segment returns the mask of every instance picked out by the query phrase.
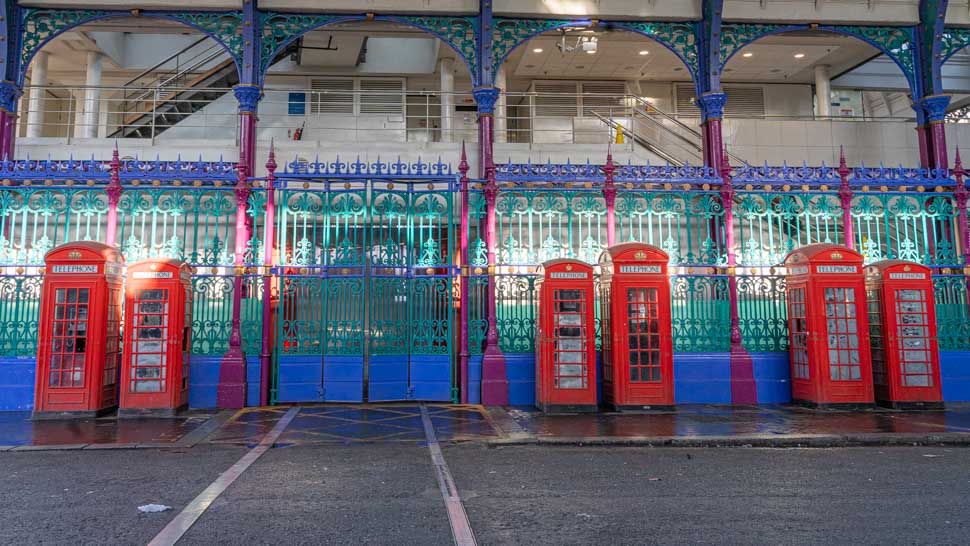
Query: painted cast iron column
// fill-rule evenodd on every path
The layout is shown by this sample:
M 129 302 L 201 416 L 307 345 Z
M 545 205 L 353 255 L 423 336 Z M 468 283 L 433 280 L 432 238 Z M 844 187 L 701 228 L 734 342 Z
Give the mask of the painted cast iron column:
M 844 149 L 840 149 L 840 164 L 837 170 L 841 180 L 839 191 L 840 204 L 842 209 L 842 217 L 844 236 L 844 242 L 845 246 L 851 249 L 855 249 L 855 244 L 854 231 L 851 214 L 852 202 L 854 194 L 849 184 L 848 175 L 852 172 L 847 166 L 844 153 Z
M 721 167 L 721 156 L 724 149 L 721 124 L 723 116 L 723 112 L 727 97 L 725 93 L 718 91 L 703 93 L 698 100 L 702 118 L 702 124 L 705 129 L 703 133 L 705 139 L 703 143 L 705 164 L 719 171 Z
M 274 148 L 271 143 L 269 155 L 266 165 L 267 172 L 266 185 L 267 196 L 264 223 L 264 251 L 263 284 L 261 352 L 260 356 L 260 405 L 265 406 L 269 404 L 270 398 L 270 381 L 272 349 L 271 345 L 272 315 L 272 271 L 275 237 L 275 171 L 277 167 Z
M 460 336 L 459 356 L 460 390 L 460 401 L 463 405 L 468 403 L 469 391 L 469 360 L 470 356 L 469 345 L 469 302 L 470 280 L 468 258 L 469 226 L 469 201 L 468 188 L 469 180 L 467 175 L 469 170 L 464 142 L 462 145 L 461 158 L 458 169 L 460 173 L 460 193 L 461 197 L 460 211 L 459 255 L 457 261 L 460 272 L 459 286 L 460 290 L 459 301 L 460 309 L 459 320 Z
M 0 153 L 3 159 L 12 159 L 13 155 L 17 117 L 16 113 L 17 105 L 21 92 L 17 85 L 13 82 L 9 81 L 0 81 Z
M 494 106 L 500 91 L 494 87 L 479 87 L 472 91 L 478 105 L 479 119 L 480 162 L 479 169 L 486 181 L 484 192 L 486 203 L 486 239 L 488 258 L 487 331 L 482 363 L 482 405 L 508 405 L 508 382 L 506 372 L 506 361 L 499 345 L 499 337 L 497 329 L 497 292 L 496 277 L 497 245 L 496 212 L 495 208 L 498 192 L 498 188 L 495 178 L 495 170 L 493 152 L 494 131 L 493 122 Z
M 953 172 L 956 180 L 956 186 L 954 190 L 954 196 L 957 207 L 957 216 L 958 234 L 964 266 L 963 271 L 966 278 L 966 284 L 969 291 L 970 289 L 970 228 L 968 228 L 968 218 L 967 214 L 968 200 L 970 196 L 970 192 L 967 187 L 966 180 L 967 171 L 964 170 L 960 156 L 959 150 L 957 150 Z
M 614 183 L 614 175 L 616 168 L 613 162 L 611 148 L 608 148 L 608 153 L 606 162 L 603 168 L 605 175 L 604 187 L 602 191 L 606 207 L 607 221 L 607 244 L 610 248 L 616 244 L 615 200 L 617 192 L 617 189 Z
M 257 112 L 258 104 L 261 99 L 262 91 L 259 86 L 250 84 L 239 84 L 233 87 L 234 94 L 238 102 L 239 112 L 239 164 L 244 166 L 249 176 L 253 176 L 255 172 L 256 128 L 258 119 Z M 252 239 L 253 225 L 253 219 L 247 217 L 245 223 L 245 240 L 247 248 Z M 257 256 L 252 256 L 253 261 L 259 260 Z
M 110 174 L 109 183 L 105 190 L 108 198 L 107 225 L 106 244 L 110 246 L 115 246 L 117 238 L 117 220 L 118 204 L 120 200 L 122 189 L 120 182 L 120 170 L 121 164 L 119 156 L 119 152 L 116 144 L 112 154 L 112 158 L 109 164 L 110 168 Z
M 949 169 L 944 120 L 950 100 L 948 95 L 936 95 L 923 98 L 921 103 L 925 111 L 928 128 L 928 133 L 931 167 L 937 169 Z
M 736 271 L 736 261 L 734 239 L 733 204 L 735 196 L 729 159 L 726 150 L 722 150 L 720 174 L 723 182 L 720 191 L 724 213 L 724 221 L 728 282 L 728 292 L 730 311 L 730 332 L 731 392 L 733 404 L 757 404 L 757 391 L 751 356 L 744 347 L 740 328 L 738 287 Z
M 217 394 L 217 407 L 222 408 L 241 408 L 245 406 L 246 398 L 246 360 L 241 345 L 241 314 L 244 266 L 244 260 L 247 247 L 246 230 L 246 208 L 251 191 L 248 181 L 248 171 L 241 162 L 238 166 L 238 177 L 236 186 L 233 191 L 236 199 L 235 240 L 232 319 L 228 350 L 221 361 L 220 378 Z

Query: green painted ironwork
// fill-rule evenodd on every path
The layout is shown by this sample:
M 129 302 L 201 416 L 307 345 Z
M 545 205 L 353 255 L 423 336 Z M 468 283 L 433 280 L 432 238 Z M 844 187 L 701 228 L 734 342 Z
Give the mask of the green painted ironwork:
M 615 202 L 617 242 L 643 242 L 662 248 L 670 257 L 670 263 L 676 265 L 717 265 L 726 263 L 726 252 L 723 241 L 724 208 L 719 195 L 715 192 L 676 192 L 620 191 Z
M 493 21 L 492 34 L 492 55 L 491 64 L 493 71 L 497 73 L 504 59 L 517 47 L 532 37 L 560 28 L 577 23 L 571 20 L 555 19 L 527 19 L 494 17 Z
M 754 352 L 768 352 L 787 351 L 789 344 L 788 319 L 786 301 L 786 277 L 781 275 L 738 275 L 737 282 L 739 320 L 744 346 L 747 350 Z
M 675 52 L 687 66 L 691 74 L 695 76 L 700 72 L 697 45 L 697 37 L 693 24 L 673 22 L 619 22 L 614 25 L 619 28 L 623 28 L 650 38 Z
M 913 27 L 867 26 L 840 26 L 829 27 L 836 32 L 856 37 L 875 45 L 898 64 L 909 81 L 916 81 L 915 40 Z
M 780 25 L 748 23 L 738 24 L 724 23 L 721 28 L 719 56 L 721 69 L 725 66 L 729 59 L 739 50 L 762 37 L 781 32 L 788 29 L 793 29 L 792 25 Z
M 968 300 L 968 278 L 963 275 L 938 275 L 933 278 L 935 297 L 935 305 L 938 346 L 941 351 L 970 351 L 970 300 Z
M 852 202 L 851 214 L 854 227 L 857 249 L 865 255 L 867 263 L 888 259 L 898 259 L 912 261 L 932 266 L 958 266 L 956 247 L 956 207 L 950 194 L 928 193 L 866 193 L 856 195 Z
M 781 265 L 788 253 L 799 247 L 815 243 L 826 243 L 843 244 L 842 210 L 838 194 L 739 192 L 733 207 L 735 222 L 736 252 L 738 265 L 759 266 Z
M 727 352 L 730 347 L 730 310 L 728 277 L 716 275 L 699 275 L 697 276 L 673 276 L 672 281 L 671 301 L 672 309 L 672 326 L 675 352 Z
M 303 14 L 284 12 L 267 11 L 260 13 L 262 28 L 260 63 L 261 73 L 265 73 L 268 68 L 269 64 L 285 44 L 307 32 L 334 22 L 353 18 L 347 16 L 316 14 Z
M 435 35 L 449 45 L 463 58 L 467 65 L 474 81 L 478 72 L 478 57 L 477 52 L 478 46 L 476 34 L 477 17 L 472 16 L 460 17 L 416 16 L 396 16 L 391 19 L 400 21 Z
M 207 268 L 197 268 L 197 273 L 192 277 L 194 298 L 193 305 L 192 340 L 192 353 L 202 355 L 222 355 L 228 350 L 232 318 L 232 296 L 234 281 L 232 273 L 214 267 L 216 274 L 209 273 Z M 262 277 L 251 274 L 243 275 L 243 294 L 241 316 L 242 348 L 247 355 L 258 355 L 261 347 L 262 315 Z
M 165 13 L 165 18 L 181 22 L 206 32 L 224 46 L 236 62 L 237 66 L 242 67 L 245 44 L 243 33 L 244 17 L 242 11 L 199 12 L 182 12 L 174 11 Z
M 30 357 L 36 355 L 40 307 L 41 287 L 43 283 L 43 276 L 35 273 L 25 274 L 24 268 L 3 268 L 0 277 L 0 356 L 9 357 Z
M 450 227 L 454 221 L 453 193 L 439 189 L 421 189 L 391 184 L 378 188 L 368 183 L 347 184 L 353 187 L 337 190 L 317 189 L 281 190 L 278 209 L 278 245 L 281 250 L 280 307 L 278 325 L 278 349 L 280 355 L 452 355 L 454 275 L 449 266 L 455 245 Z
M 596 263 L 602 250 L 606 248 L 606 208 L 604 199 L 599 192 L 562 190 L 564 191 L 510 191 L 500 192 L 496 202 L 497 224 L 497 236 L 499 243 L 498 259 L 500 264 L 533 265 L 557 258 L 574 258 L 590 263 Z
M 940 56 L 944 63 L 947 60 L 959 51 L 970 45 L 970 29 L 960 28 L 946 28 L 944 32 L 940 35 Z
M 20 187 L 13 189 L 0 190 L 0 264 L 43 265 L 43 258 L 47 251 L 63 243 L 80 240 L 103 241 L 106 230 L 107 198 L 103 191 L 83 188 L 61 188 Z
M 68 29 L 88 21 L 110 16 L 113 12 L 105 10 L 66 10 L 42 8 L 21 8 L 22 24 L 21 70 L 25 71 L 30 60 L 36 52 L 51 38 Z

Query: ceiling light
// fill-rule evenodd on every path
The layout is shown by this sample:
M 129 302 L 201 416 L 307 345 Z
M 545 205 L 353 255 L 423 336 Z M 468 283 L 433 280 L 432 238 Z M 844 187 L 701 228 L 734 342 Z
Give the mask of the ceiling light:
M 648 55 L 649 53 L 649 51 L 647 50 L 641 50 L 640 52 L 639 50 L 639 55 Z
M 535 53 L 542 53 L 543 51 L 543 49 L 541 48 L 534 48 L 533 51 Z
M 586 52 L 587 54 L 591 54 L 591 55 L 596 53 L 596 51 L 594 50 L 587 50 Z
M 796 53 L 794 56 L 794 58 L 799 59 L 804 58 L 806 54 L 802 53 Z
M 753 53 L 749 52 L 747 52 L 743 54 L 743 57 L 748 58 L 752 57 L 753 55 Z

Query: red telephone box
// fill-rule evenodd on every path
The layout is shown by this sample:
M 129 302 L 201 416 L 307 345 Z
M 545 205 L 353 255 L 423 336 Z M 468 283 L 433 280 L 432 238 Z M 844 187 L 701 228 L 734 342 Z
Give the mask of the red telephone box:
M 192 298 L 191 267 L 181 261 L 161 258 L 142 261 L 128 266 L 123 359 L 121 378 L 121 400 L 119 412 L 122 416 L 161 415 L 171 415 L 188 405 L 189 358 L 191 335 Z
M 605 401 L 618 410 L 672 407 L 674 403 L 670 283 L 667 271 L 669 256 L 657 247 L 640 243 L 625 243 L 608 248 L 600 257 L 601 327 L 603 355 L 603 393 Z
M 577 412 L 597 410 L 596 368 L 593 269 L 590 265 L 574 260 L 560 259 L 545 262 L 538 269 L 537 289 L 539 296 L 536 349 L 536 406 L 546 412 Z
M 786 257 L 790 340 L 790 349 L 793 401 L 815 405 L 866 405 L 874 403 L 862 255 L 848 248 L 831 244 L 814 244 L 795 250 Z
M 120 350 L 119 341 L 123 295 L 122 270 L 124 259 L 118 249 L 96 242 L 76 242 L 60 246 L 47 253 L 40 314 L 34 418 L 65 417 L 87 417 L 101 414 L 118 406 L 117 385 Z
M 886 260 L 865 267 L 875 399 L 881 404 L 896 408 L 920 408 L 939 409 L 943 407 L 941 387 L 932 273 L 928 267 L 919 264 L 897 260 Z

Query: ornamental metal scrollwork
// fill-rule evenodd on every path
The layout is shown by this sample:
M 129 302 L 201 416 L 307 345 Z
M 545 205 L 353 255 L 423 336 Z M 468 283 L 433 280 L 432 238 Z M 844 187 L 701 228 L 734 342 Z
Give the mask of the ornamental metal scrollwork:
M 721 37 L 719 53 L 720 67 L 723 68 L 731 57 L 739 50 L 751 43 L 765 36 L 791 30 L 795 30 L 809 28 L 803 25 L 777 25 L 755 24 L 723 24 L 721 31 Z
M 385 18 L 394 21 L 399 21 L 432 34 L 450 45 L 467 63 L 473 81 L 477 79 L 478 67 L 477 50 L 476 17 L 444 17 L 422 16 L 396 16 Z
M 315 29 L 337 21 L 359 19 L 359 16 L 352 17 L 344 16 L 313 14 L 299 14 L 275 12 L 266 12 L 261 14 L 262 32 L 260 66 L 261 74 L 267 70 L 272 59 L 284 45 L 293 39 Z
M 875 46 L 880 49 L 897 63 L 903 71 L 909 82 L 914 82 L 916 78 L 913 29 L 908 27 L 843 26 L 835 26 L 831 27 L 821 27 L 822 29 L 857 37 Z
M 168 19 L 179 21 L 203 31 L 222 44 L 229 52 L 236 62 L 238 66 L 242 66 L 243 53 L 245 46 L 242 32 L 244 15 L 239 11 L 231 11 L 229 12 L 180 12 L 164 13 L 162 16 Z M 155 14 L 145 14 L 150 16 Z
M 492 36 L 492 72 L 496 73 L 504 60 L 518 45 L 533 37 L 555 29 L 572 25 L 584 23 L 571 20 L 539 19 L 512 19 L 494 18 Z
M 970 44 L 970 29 L 956 28 L 945 29 L 940 38 L 941 45 L 940 50 L 940 57 L 944 63 L 956 53 Z
M 696 44 L 696 37 L 694 25 L 686 23 L 630 22 L 632 23 L 615 23 L 616 27 L 623 28 L 648 37 L 671 49 L 684 61 L 692 75 L 696 77 L 699 71 L 699 62 Z
M 22 21 L 23 43 L 21 53 L 21 73 L 25 73 L 30 60 L 36 51 L 40 49 L 48 40 L 66 30 L 92 20 L 111 16 L 119 12 L 103 10 L 57 10 L 38 8 L 22 8 Z

